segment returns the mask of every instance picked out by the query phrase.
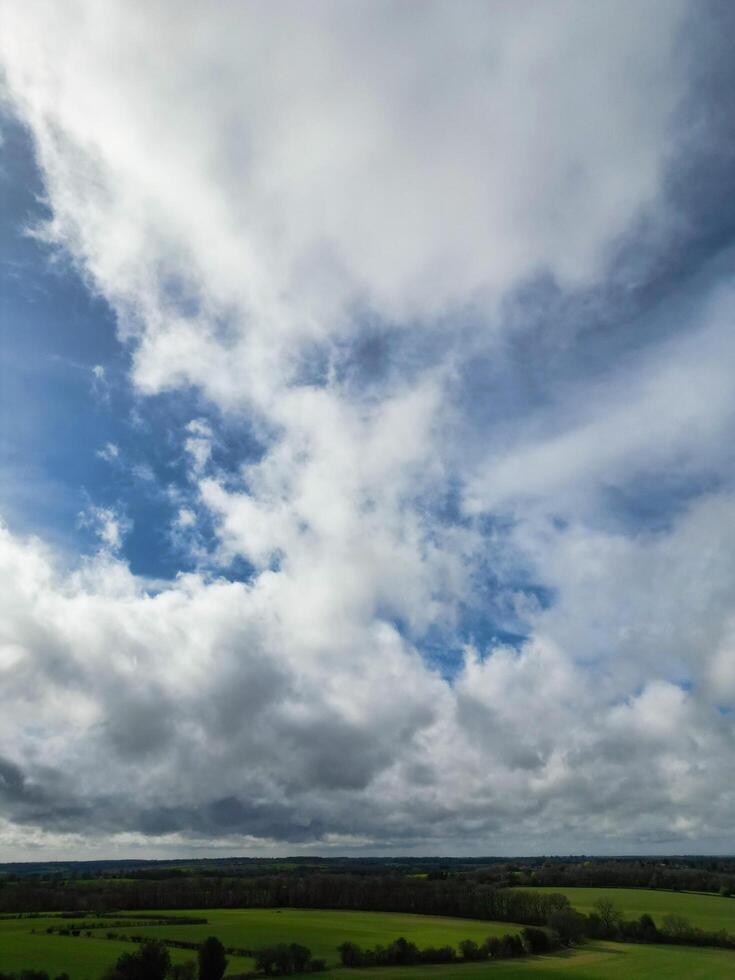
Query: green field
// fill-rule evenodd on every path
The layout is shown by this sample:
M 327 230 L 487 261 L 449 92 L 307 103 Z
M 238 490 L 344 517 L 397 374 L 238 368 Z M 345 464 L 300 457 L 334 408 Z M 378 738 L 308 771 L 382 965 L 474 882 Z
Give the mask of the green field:
M 72 937 L 45 934 L 46 926 L 61 924 L 58 917 L 0 920 L 0 970 L 14 971 L 27 967 L 47 970 L 52 975 L 65 970 L 73 980 L 98 980 L 103 971 L 123 952 L 133 950 L 132 943 L 100 938 L 108 929 L 160 938 L 196 940 L 215 934 L 227 945 L 253 947 L 280 942 L 299 942 L 310 947 L 314 956 L 326 959 L 332 970 L 311 976 L 339 980 L 457 980 L 525 977 L 535 973 L 586 980 L 610 978 L 717 978 L 735 977 L 735 953 L 714 949 L 593 942 L 575 951 L 514 961 L 448 966 L 348 970 L 337 966 L 336 946 L 347 938 L 366 947 L 388 943 L 402 935 L 420 945 L 457 945 L 464 937 L 480 941 L 487 936 L 517 931 L 520 927 L 512 924 L 440 917 L 371 912 L 282 909 L 227 910 L 179 911 L 178 915 L 200 915 L 208 919 L 207 925 L 160 925 L 123 927 L 107 922 L 87 935 Z M 238 974 L 254 968 L 250 959 L 230 957 L 227 974 Z M 193 958 L 193 951 L 170 949 L 173 960 L 178 962 Z M 611 890 L 585 890 L 590 903 Z M 672 898 L 698 897 L 672 894 Z
M 108 930 L 163 939 L 181 939 L 198 942 L 211 935 L 217 936 L 226 946 L 254 948 L 280 942 L 298 942 L 309 947 L 315 957 L 324 958 L 330 965 L 338 963 L 336 947 L 348 938 L 365 946 L 385 945 L 402 936 L 422 946 L 451 944 L 456 947 L 462 939 L 471 938 L 481 943 L 487 936 L 519 931 L 523 927 L 512 924 L 440 917 L 383 913 L 316 910 L 271 909 L 215 910 L 178 911 L 180 916 L 198 916 L 208 919 L 207 924 L 114 926 L 113 920 L 88 919 L 82 926 L 82 935 L 75 937 L 45 934 L 47 925 L 72 925 L 73 921 L 56 918 L 0 920 L 0 970 L 17 970 L 27 967 L 44 969 L 51 973 L 68 972 L 73 980 L 95 980 L 121 953 L 134 948 L 130 943 L 102 938 Z M 254 967 L 251 959 L 231 956 L 227 974 L 241 973 Z M 195 957 L 193 951 L 170 949 L 172 959 L 181 961 Z M 91 939 L 83 934 L 88 928 L 92 934 Z M 174 911 L 162 913 L 177 916 Z
M 659 927 L 665 915 L 676 914 L 688 919 L 692 925 L 711 931 L 726 930 L 735 934 L 735 899 L 709 894 L 644 889 L 563 887 L 540 887 L 526 890 L 565 894 L 571 904 L 581 912 L 589 912 L 596 901 L 602 898 L 610 899 L 622 911 L 626 918 L 637 918 L 644 913 L 650 914 Z
M 322 980 L 445 980 L 521 980 L 534 976 L 549 976 L 550 980 L 646 980 L 725 980 L 735 976 L 735 953 L 719 950 L 682 947 L 652 946 L 598 942 L 569 953 L 511 961 L 450 966 L 383 968 L 352 970 L 342 969 L 311 975 Z
M 394 913 L 291 909 L 264 909 L 214 910 L 188 910 L 187 915 L 207 917 L 207 925 L 135 927 L 135 933 L 156 938 L 184 938 L 188 940 L 200 941 L 210 935 L 215 935 L 227 946 L 253 948 L 281 942 L 297 942 L 309 947 L 315 957 L 324 959 L 331 965 L 338 961 L 336 947 L 347 939 L 366 947 L 389 943 L 402 936 L 420 946 L 458 945 L 464 938 L 482 942 L 487 936 L 518 932 L 524 927 L 515 924 L 442 917 Z
M 26 919 L 0 919 L 0 971 L 13 972 L 28 968 L 48 971 L 52 975 L 66 971 L 72 980 L 98 980 L 106 968 L 113 964 L 122 953 L 133 951 L 136 947 L 128 942 L 102 939 L 107 929 L 93 930 L 91 939 L 83 934 L 78 937 L 49 935 L 44 932 L 47 926 L 57 926 L 61 923 L 58 917 Z M 231 957 L 227 973 L 242 973 L 252 968 L 253 964 L 251 959 Z M 170 949 L 172 961 L 180 963 L 195 956 L 191 951 Z
M 66 888 L 72 888 L 98 890 L 109 889 L 111 886 L 123 884 L 134 884 L 136 879 L 120 876 L 115 878 L 110 877 L 102 879 L 75 879 L 71 878 L 66 881 Z

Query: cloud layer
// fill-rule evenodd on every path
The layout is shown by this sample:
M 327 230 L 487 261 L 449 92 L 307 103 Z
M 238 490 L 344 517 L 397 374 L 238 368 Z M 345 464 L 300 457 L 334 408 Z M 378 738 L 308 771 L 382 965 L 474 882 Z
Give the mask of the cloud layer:
M 73 563 L 6 529 L 0 539 L 2 578 L 0 849 L 80 850 L 102 840 L 120 848 L 394 848 L 460 851 L 722 849 L 732 834 L 735 678 L 735 604 L 732 356 L 733 297 L 727 252 L 703 244 L 696 220 L 716 177 L 717 111 L 693 152 L 692 127 L 706 83 L 725 82 L 716 39 L 720 7 L 705 4 L 698 29 L 685 2 L 529 3 L 428 3 L 420 13 L 403 3 L 221 4 L 214 11 L 193 3 L 3 3 L 2 56 L 9 100 L 33 137 L 52 217 L 35 233 L 66 254 L 115 312 L 141 414 L 161 392 L 200 393 L 199 410 L 166 437 L 187 470 L 182 484 L 164 489 L 179 510 L 170 531 L 192 567 L 168 583 L 136 578 L 125 563 L 125 514 L 90 502 L 83 517 L 99 529 L 100 551 Z M 227 433 L 239 424 L 251 434 L 247 450 L 223 453 Z M 89 449 L 122 470 L 126 456 L 112 443 Z M 709 176 L 683 194 L 676 178 L 685 168 Z

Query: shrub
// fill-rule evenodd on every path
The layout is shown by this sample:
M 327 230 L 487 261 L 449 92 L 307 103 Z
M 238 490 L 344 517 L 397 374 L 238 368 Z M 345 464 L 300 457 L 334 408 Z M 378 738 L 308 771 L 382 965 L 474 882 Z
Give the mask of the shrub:
M 521 933 L 524 945 L 527 951 L 532 954 L 542 954 L 550 951 L 551 943 L 548 933 L 542 929 L 534 927 L 525 927 Z
M 324 967 L 313 965 L 324 961 L 312 961 L 311 956 L 311 951 L 306 947 L 296 944 L 279 944 L 262 948 L 254 952 L 256 966 L 267 975 L 290 975 L 297 972 L 315 971 Z
M 180 964 L 173 964 L 169 973 L 169 980 L 195 980 L 197 972 L 197 967 L 193 959 Z
M 402 937 L 391 944 L 387 951 L 388 960 L 391 964 L 400 965 L 410 965 L 419 962 L 419 951 L 417 946 L 413 943 Z
M 340 945 L 337 949 L 340 954 L 341 964 L 348 967 L 355 967 L 363 965 L 364 959 L 364 954 L 360 946 L 352 942 L 346 941 Z
M 505 934 L 501 940 L 501 951 L 503 958 L 509 958 L 522 956 L 524 952 L 523 944 L 521 938 L 517 935 Z
M 656 941 L 659 935 L 658 930 L 652 917 L 645 912 L 638 921 L 638 928 L 639 938 L 650 943 Z
M 165 946 L 160 941 L 147 941 L 135 952 L 122 954 L 115 965 L 106 974 L 104 980 L 164 980 L 170 968 L 170 956 Z
M 548 925 L 556 934 L 561 944 L 567 946 L 580 942 L 585 937 L 587 926 L 586 917 L 572 908 L 558 910 L 549 915 Z
M 466 939 L 459 943 L 459 950 L 463 960 L 468 961 L 478 961 L 485 958 L 485 954 L 474 940 Z
M 662 921 L 662 933 L 666 936 L 678 939 L 686 938 L 692 931 L 692 927 L 688 920 L 682 916 L 675 914 L 667 914 Z
M 431 947 L 427 947 L 419 951 L 420 962 L 428 964 L 442 964 L 455 962 L 457 958 L 455 950 L 449 944 L 439 948 Z

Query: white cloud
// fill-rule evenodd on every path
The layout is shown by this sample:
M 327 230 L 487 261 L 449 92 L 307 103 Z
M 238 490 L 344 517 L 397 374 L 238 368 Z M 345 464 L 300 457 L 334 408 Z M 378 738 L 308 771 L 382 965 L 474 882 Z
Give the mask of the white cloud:
M 222 7 L 215 18 L 197 4 L 151 3 L 144 14 L 121 2 L 99 6 L 79 0 L 72 16 L 49 1 L 27 7 L 6 2 L 3 54 L 10 90 L 33 129 L 54 212 L 48 235 L 71 250 L 120 315 L 123 330 L 142 337 L 134 368 L 137 383 L 150 392 L 192 380 L 220 401 L 272 401 L 271 382 L 290 373 L 295 344 L 344 335 L 355 312 L 366 306 L 390 321 L 434 319 L 481 298 L 488 304 L 527 276 L 547 270 L 566 283 L 596 279 L 611 245 L 657 197 L 682 79 L 676 68 L 675 39 L 686 7 L 673 1 L 617 4 L 614 18 L 605 6 L 573 2 L 512 7 L 498 3 L 426 4 L 418 32 L 414 14 L 392 3 L 365 4 L 346 12 L 340 4 Z
M 42 827 L 53 847 L 81 828 L 67 816 L 69 797 L 85 804 L 88 847 L 104 832 L 179 836 L 179 842 L 241 840 L 267 848 L 277 839 L 299 842 L 394 838 L 408 848 L 427 839 L 445 845 L 511 847 L 519 834 L 531 840 L 568 832 L 573 813 L 576 838 L 598 839 L 596 795 L 603 785 L 610 832 L 674 834 L 676 822 L 686 817 L 698 837 L 723 833 L 729 818 L 733 731 L 720 715 L 671 682 L 652 681 L 641 694 L 621 703 L 550 641 L 538 638 L 519 652 L 501 647 L 483 661 L 472 649 L 453 688 L 438 678 L 388 624 L 353 625 L 348 648 L 342 631 L 319 640 L 293 632 L 292 593 L 285 577 L 262 575 L 253 586 L 187 576 L 154 595 L 108 555 L 72 577 L 57 570 L 38 543 L 17 541 L 4 531 L 0 544 L 0 564 L 9 587 L 3 595 L 3 621 L 12 638 L 14 660 L 5 673 L 6 706 L 0 725 L 4 748 L 22 767 L 29 792 L 10 795 L 5 804 L 16 826 L 1 838 L 6 846 L 29 846 Z M 624 779 L 626 792 L 616 798 L 611 789 Z M 179 778 L 186 759 L 187 781 Z
M 110 508 L 91 505 L 78 515 L 80 526 L 91 527 L 99 539 L 103 548 L 107 549 L 113 552 L 118 551 L 122 545 L 124 537 L 132 528 L 132 523 L 129 518 L 120 513 L 114 508 Z
M 181 528 L 188 528 L 193 526 L 196 522 L 196 516 L 193 511 L 187 508 L 180 508 L 176 520 L 177 526 Z
M 152 467 L 146 462 L 134 464 L 131 469 L 132 475 L 138 480 L 142 482 L 149 483 L 155 481 L 155 473 Z
M 730 460 L 722 452 L 722 444 L 735 423 L 735 402 L 732 397 L 728 368 L 735 355 L 731 325 L 735 304 L 732 283 L 714 290 L 689 318 L 686 333 L 639 355 L 634 366 L 624 361 L 613 369 L 563 390 L 556 404 L 544 404 L 511 433 L 503 432 L 497 446 L 489 446 L 478 473 L 469 480 L 466 503 L 469 511 L 524 509 L 531 503 L 557 515 L 579 514 L 585 508 L 599 506 L 599 493 L 657 472 L 675 472 L 680 481 L 703 472 L 730 471 Z
M 110 397 L 110 383 L 104 366 L 100 364 L 95 364 L 91 370 L 92 377 L 91 386 L 91 390 L 95 399 L 104 404 L 109 403 Z
M 187 435 L 184 446 L 185 450 L 191 458 L 192 469 L 195 476 L 201 475 L 209 462 L 212 450 L 213 433 L 210 427 L 204 420 L 198 419 L 189 422 L 185 428 Z
M 102 448 L 96 452 L 97 456 L 107 462 L 114 463 L 120 458 L 120 452 L 119 448 L 115 443 L 107 442 Z
M 171 536 L 211 570 L 152 588 L 119 559 L 127 523 L 115 509 L 91 506 L 85 515 L 103 547 L 73 573 L 61 571 L 41 544 L 2 533 L 0 555 L 10 588 L 2 595 L 3 751 L 39 790 L 7 800 L 14 826 L 0 829 L 0 847 L 61 844 L 80 829 L 67 815 L 69 798 L 87 803 L 87 838 L 113 833 L 120 846 L 238 841 L 243 845 L 412 846 L 513 850 L 659 838 L 716 839 L 730 829 L 733 726 L 721 700 L 733 696 L 732 466 L 722 447 L 732 430 L 730 294 L 725 290 L 677 315 L 671 334 L 588 372 L 581 347 L 560 391 L 547 383 L 537 337 L 503 318 L 507 297 L 541 274 L 572 298 L 600 288 L 617 244 L 645 219 L 656 242 L 676 223 L 665 202 L 666 167 L 677 148 L 675 114 L 688 79 L 676 52 L 687 6 L 676 2 L 544 4 L 427 3 L 420 16 L 407 4 L 234 5 L 79 3 L 62 9 L 55 3 L 4 4 L 7 26 L 0 43 L 10 91 L 33 134 L 53 216 L 45 234 L 75 258 L 89 283 L 115 308 L 139 396 L 196 385 L 205 398 L 175 438 L 187 458 L 187 488 L 170 488 Z M 621 526 L 606 495 L 673 472 L 689 481 L 711 479 L 653 529 Z M 489 380 L 464 391 L 463 380 L 483 356 L 538 390 L 516 413 L 504 411 Z M 246 413 L 260 449 L 225 466 L 226 423 Z M 528 639 L 515 647 L 484 641 L 494 604 L 511 612 Z M 421 651 L 431 642 L 457 661 L 453 684 L 429 667 Z M 572 345 L 582 326 L 548 323 L 549 349 Z M 255 569 L 248 583 L 214 577 L 237 558 Z M 214 554 L 202 545 L 206 521 L 214 523 Z M 531 597 L 528 582 L 545 587 L 552 602 Z

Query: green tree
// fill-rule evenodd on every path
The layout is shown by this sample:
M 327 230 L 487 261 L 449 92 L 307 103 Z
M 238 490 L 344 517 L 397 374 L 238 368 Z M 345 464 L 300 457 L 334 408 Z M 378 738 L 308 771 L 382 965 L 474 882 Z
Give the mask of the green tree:
M 410 965 L 418 962 L 419 956 L 419 952 L 417 946 L 403 937 L 401 937 L 391 944 L 389 951 L 390 961 L 398 965 Z
M 136 952 L 122 954 L 116 963 L 106 975 L 106 980 L 164 980 L 170 968 L 170 956 L 164 944 L 158 941 L 149 941 L 142 944 Z
M 531 927 L 525 927 L 521 932 L 525 948 L 532 954 L 539 954 L 549 952 L 551 945 L 548 933 L 543 929 Z
M 342 965 L 349 967 L 354 967 L 361 966 L 364 961 L 364 953 L 360 946 L 353 942 L 347 941 L 341 944 L 337 949 L 340 955 Z
M 584 938 L 586 929 L 585 917 L 577 911 L 571 908 L 555 910 L 548 918 L 548 925 L 557 935 L 562 945 L 568 946 L 579 942 Z
M 500 941 L 500 954 L 501 958 L 509 958 L 522 956 L 524 952 L 523 944 L 520 935 L 504 934 Z
M 686 918 L 677 914 L 669 914 L 663 917 L 662 924 L 662 932 L 666 935 L 679 940 L 684 939 L 692 933 L 692 926 Z
M 177 964 L 173 964 L 170 969 L 168 980 L 196 980 L 197 972 L 197 965 L 192 959 L 183 963 Z
M 646 941 L 651 942 L 655 941 L 658 936 L 658 930 L 652 917 L 649 914 L 645 913 L 641 915 L 639 922 L 639 933 L 641 938 Z
M 268 976 L 277 975 L 275 976 L 289 975 L 295 973 L 295 958 L 303 959 L 303 950 L 307 955 L 307 964 L 310 960 L 310 952 L 307 948 L 294 944 L 290 947 L 284 943 L 268 947 L 264 947 L 255 951 L 254 955 L 256 966 Z
M 198 952 L 198 972 L 199 980 L 222 980 L 227 964 L 227 960 L 223 944 L 216 937 L 210 936 L 201 943 Z
M 614 902 L 607 898 L 603 897 L 594 903 L 593 907 L 599 918 L 600 922 L 600 926 L 604 935 L 608 937 L 616 935 L 619 931 L 623 918 L 622 914 Z
M 294 972 L 302 972 L 306 971 L 310 964 L 311 960 L 311 950 L 307 947 L 292 942 L 289 948 L 293 963 Z
M 476 961 L 484 958 L 483 953 L 477 943 L 469 939 L 467 939 L 460 942 L 459 949 L 462 958 L 467 961 Z

